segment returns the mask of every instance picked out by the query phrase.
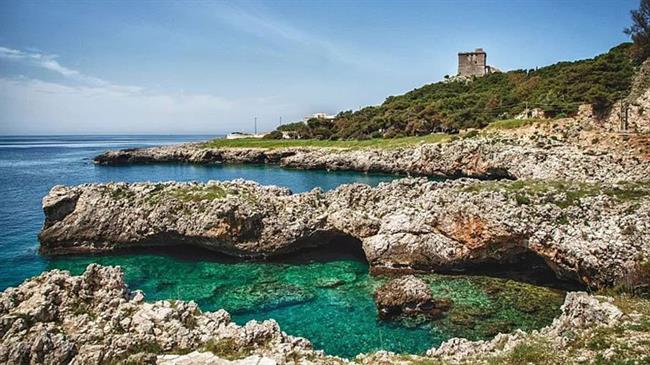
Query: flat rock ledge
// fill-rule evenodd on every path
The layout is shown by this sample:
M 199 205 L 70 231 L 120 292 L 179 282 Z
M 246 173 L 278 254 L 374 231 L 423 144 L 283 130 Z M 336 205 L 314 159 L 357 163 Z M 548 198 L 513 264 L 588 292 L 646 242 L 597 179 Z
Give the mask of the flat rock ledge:
M 218 164 L 234 163 L 275 164 L 288 168 L 340 170 L 404 174 L 425 176 L 468 177 L 491 179 L 503 178 L 520 179 L 560 179 L 586 181 L 637 181 L 650 179 L 650 162 L 632 153 L 624 153 L 600 149 L 590 149 L 559 141 L 553 136 L 536 135 L 523 137 L 507 135 L 488 135 L 471 138 L 459 138 L 448 142 L 425 144 L 409 147 L 386 149 L 369 148 L 357 149 L 293 147 L 272 149 L 256 148 L 211 148 L 208 144 L 196 143 L 168 146 L 108 151 L 94 158 L 96 164 L 106 165 L 165 163 Z
M 559 277 L 580 282 L 598 288 L 621 284 L 636 285 L 639 278 L 648 277 L 640 271 L 650 257 L 650 185 L 646 183 L 574 183 L 563 181 L 480 181 L 464 179 L 435 183 L 422 178 L 406 178 L 372 187 L 360 184 L 343 185 L 326 193 L 318 189 L 295 195 L 287 189 L 244 181 L 196 183 L 117 183 L 54 187 L 43 200 L 45 223 L 39 235 L 42 253 L 50 254 L 101 252 L 125 248 L 173 245 L 191 245 L 245 258 L 276 256 L 342 239 L 350 245 L 361 245 L 372 271 L 424 272 L 453 270 L 483 263 L 512 263 L 529 256 L 541 257 Z
M 430 288 L 425 281 L 412 275 L 406 275 L 389 281 L 376 290 L 374 297 L 378 313 L 380 319 L 389 319 L 402 316 L 415 316 L 422 315 L 433 318 L 438 317 L 451 308 L 452 302 L 447 299 L 434 299 Z
M 114 364 L 118 363 L 159 364 L 265 364 L 345 364 L 349 363 L 374 364 L 406 364 L 437 360 L 448 363 L 482 363 L 490 356 L 498 356 L 534 338 L 541 338 L 561 348 L 571 340 L 584 333 L 627 323 L 637 326 L 640 320 L 638 313 L 624 314 L 608 298 L 591 296 L 581 292 L 568 293 L 560 315 L 550 326 L 531 333 L 518 332 L 500 335 L 489 341 L 472 342 L 462 339 L 452 339 L 426 353 L 430 357 L 398 355 L 384 352 L 360 355 L 352 361 L 327 355 L 320 351 L 315 351 L 308 340 L 284 334 L 273 319 L 262 322 L 252 321 L 243 326 L 235 325 L 226 311 L 202 312 L 194 302 L 174 301 L 147 302 L 142 292 L 129 290 L 125 284 L 121 268 L 91 264 L 81 276 L 72 276 L 66 271 L 53 270 L 28 280 L 16 288 L 9 288 L 0 294 L 0 364 Z M 643 340 L 648 337 L 647 333 L 637 337 Z M 619 338 L 625 332 L 616 331 Z

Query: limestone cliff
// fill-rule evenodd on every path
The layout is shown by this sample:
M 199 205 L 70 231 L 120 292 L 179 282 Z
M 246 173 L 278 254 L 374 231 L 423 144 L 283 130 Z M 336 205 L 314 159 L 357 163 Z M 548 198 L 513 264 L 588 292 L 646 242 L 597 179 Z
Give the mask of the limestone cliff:
M 562 181 L 521 181 L 481 182 L 466 179 L 439 183 L 420 178 L 398 180 L 375 187 L 359 184 L 344 185 L 326 193 L 318 189 L 302 194 L 292 194 L 286 189 L 246 181 L 195 183 L 90 184 L 70 187 L 57 186 L 44 198 L 45 224 L 39 236 L 43 253 L 52 254 L 83 252 L 98 252 L 137 246 L 166 245 L 194 245 L 241 257 L 267 257 L 327 243 L 333 239 L 345 237 L 360 241 L 372 270 L 425 271 L 441 271 L 486 262 L 509 263 L 531 253 L 543 258 L 559 277 L 576 280 L 596 288 L 633 282 L 639 265 L 650 257 L 650 186 L 646 183 L 574 183 Z

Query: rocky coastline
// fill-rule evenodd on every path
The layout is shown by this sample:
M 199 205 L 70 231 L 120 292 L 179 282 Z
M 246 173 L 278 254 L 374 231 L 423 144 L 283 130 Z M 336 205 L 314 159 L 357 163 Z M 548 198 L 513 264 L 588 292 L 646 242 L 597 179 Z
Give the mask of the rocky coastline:
M 391 364 L 491 364 L 514 356 L 518 358 L 526 345 L 538 346 L 542 352 L 534 355 L 548 363 L 583 363 L 591 359 L 647 359 L 649 333 L 647 329 L 648 308 L 620 306 L 626 302 L 615 303 L 608 297 L 593 296 L 580 292 L 568 292 L 560 315 L 550 326 L 529 333 L 518 331 L 512 334 L 500 334 L 490 341 L 471 341 L 455 338 L 429 350 L 426 355 L 401 355 L 385 352 L 362 354 L 353 359 L 342 359 L 314 350 L 308 340 L 285 334 L 273 320 L 261 322 L 251 321 L 242 326 L 233 323 L 226 311 L 202 312 L 194 302 L 174 301 L 147 302 L 142 292 L 128 290 L 120 267 L 103 267 L 92 263 L 81 276 L 73 276 L 64 271 L 53 270 L 27 280 L 17 288 L 9 288 L 0 294 L 0 362 L 8 364 L 227 364 Z
M 521 135 L 509 133 L 465 134 L 445 142 L 424 144 L 398 148 L 321 148 L 299 147 L 275 148 L 216 148 L 204 143 L 199 143 L 108 151 L 94 158 L 95 163 L 102 165 L 146 164 L 155 163 L 183 163 L 208 165 L 221 164 L 276 164 L 287 168 L 336 170 L 389 173 L 418 176 L 432 176 L 456 178 L 463 177 L 486 179 L 555 179 L 585 181 L 634 181 L 647 180 L 650 175 L 650 161 L 634 151 L 616 150 L 600 146 L 581 146 L 572 142 L 589 138 L 584 131 L 572 131 L 573 125 L 556 127 L 556 132 L 532 133 Z M 621 138 L 615 134 L 607 139 Z
M 43 199 L 45 222 L 39 235 L 41 254 L 50 255 L 106 252 L 131 248 L 165 246 L 200 247 L 240 258 L 263 260 L 334 243 L 361 248 L 373 274 L 410 274 L 474 270 L 489 265 L 544 265 L 558 278 L 595 290 L 610 290 L 613 296 L 597 296 L 579 292 L 568 292 L 560 315 L 548 326 L 532 332 L 516 331 L 479 342 L 455 337 L 422 354 L 398 354 L 382 351 L 345 359 L 315 351 L 308 340 L 284 334 L 274 320 L 235 325 L 224 310 L 203 313 L 194 302 L 170 301 L 146 302 L 142 293 L 128 291 L 119 269 L 92 265 L 79 278 L 54 269 L 0 295 L 2 342 L 0 346 L 0 362 L 12 363 L 270 364 L 387 364 L 604 363 L 622 360 L 650 361 L 650 311 L 646 302 L 617 292 L 647 292 L 650 271 L 650 155 L 631 148 L 626 136 L 611 135 L 603 145 L 578 122 L 556 128 L 552 125 L 509 133 L 494 132 L 466 133 L 445 142 L 398 148 L 216 148 L 204 143 L 110 151 L 94 158 L 99 165 L 163 163 L 220 164 L 275 164 L 287 168 L 341 170 L 452 178 L 444 181 L 407 177 L 374 187 L 360 184 L 343 185 L 333 190 L 294 194 L 285 188 L 241 180 L 201 183 L 116 183 L 53 187 Z M 374 292 L 379 319 L 385 320 L 411 316 L 440 317 L 455 304 L 434 296 L 423 281 L 410 275 L 395 278 Z
M 351 245 L 361 245 L 373 272 L 396 271 L 402 272 L 445 271 L 486 263 L 508 264 L 533 256 L 542 258 L 558 277 L 598 288 L 633 284 L 650 256 L 650 186 L 646 183 L 576 183 L 564 181 L 480 181 L 465 179 L 435 182 L 420 178 L 406 178 L 372 187 L 360 184 L 347 184 L 327 192 L 317 189 L 301 194 L 292 194 L 288 189 L 245 181 L 194 183 L 117 183 L 54 187 L 43 200 L 45 224 L 39 236 L 42 254 L 102 252 L 126 248 L 162 245 L 192 245 L 239 257 L 267 258 L 343 239 Z

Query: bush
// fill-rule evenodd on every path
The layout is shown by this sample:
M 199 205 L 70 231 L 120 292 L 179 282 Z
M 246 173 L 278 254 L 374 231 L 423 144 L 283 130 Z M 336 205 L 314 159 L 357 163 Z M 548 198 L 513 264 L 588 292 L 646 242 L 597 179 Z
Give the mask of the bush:
M 266 139 L 283 139 L 283 134 L 282 132 L 278 130 L 275 130 L 265 135 L 264 136 L 263 138 Z

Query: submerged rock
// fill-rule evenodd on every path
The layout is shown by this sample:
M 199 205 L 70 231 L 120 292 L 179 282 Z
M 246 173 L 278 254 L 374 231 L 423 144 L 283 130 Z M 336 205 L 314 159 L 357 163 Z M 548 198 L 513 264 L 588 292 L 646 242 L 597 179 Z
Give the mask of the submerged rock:
M 152 364 L 312 364 L 324 365 L 347 364 L 352 362 L 313 350 L 308 340 L 284 334 L 273 319 L 262 322 L 251 321 L 242 326 L 233 323 L 226 311 L 202 312 L 194 302 L 168 301 L 145 302 L 143 293 L 127 290 L 120 267 L 104 267 L 93 264 L 81 276 L 72 276 L 66 271 L 53 270 L 28 280 L 16 288 L 9 288 L 0 294 L 0 364 L 102 364 L 125 363 Z M 647 330 L 647 315 L 634 312 L 627 315 L 607 298 L 576 292 L 567 295 L 561 314 L 550 326 L 530 333 L 519 331 L 509 334 L 500 334 L 491 340 L 474 342 L 459 338 L 454 338 L 429 351 L 427 357 L 415 355 L 398 355 L 382 351 L 358 356 L 354 362 L 361 364 L 402 364 L 406 363 L 479 364 L 494 363 L 523 346 L 552 346 L 549 357 L 558 353 L 565 357 L 553 357 L 553 362 L 536 363 L 574 363 L 577 358 L 621 360 L 621 350 L 626 360 L 642 359 L 647 355 L 650 334 Z M 403 277 L 414 297 L 423 298 L 422 283 Z M 616 343 L 628 345 L 615 348 Z
M 570 292 L 567 296 L 562 307 L 562 314 L 550 325 L 540 330 L 529 333 L 519 331 L 509 334 L 499 334 L 489 341 L 471 341 L 461 338 L 454 338 L 445 342 L 441 345 L 428 351 L 427 355 L 452 364 L 461 363 L 487 363 L 490 357 L 498 359 L 500 355 L 507 354 L 523 344 L 529 343 L 533 346 L 548 347 L 538 349 L 542 351 L 564 351 L 570 349 L 571 339 L 586 333 L 593 336 L 594 330 L 621 325 L 625 319 L 622 311 L 614 305 L 605 297 L 595 297 L 582 292 Z M 537 360 L 546 363 L 543 357 Z M 566 363 L 558 359 L 556 363 Z M 554 356 L 545 354 L 540 356 Z
M 597 287 L 627 284 L 631 279 L 647 277 L 639 274 L 650 254 L 650 216 L 650 183 L 578 183 L 562 181 L 521 181 L 481 182 L 467 179 L 439 182 L 408 178 L 373 186 L 349 183 L 327 193 L 318 189 L 295 195 L 286 189 L 247 181 L 195 183 L 125 183 L 89 184 L 71 187 L 55 187 L 43 200 L 46 223 L 39 235 L 42 252 L 48 254 L 109 251 L 114 249 L 163 245 L 195 245 L 234 256 L 262 258 L 281 255 L 346 238 L 345 243 L 361 245 L 373 272 L 392 271 L 441 271 L 462 269 L 471 265 L 486 263 L 509 264 L 536 254 L 560 277 Z M 63 203 L 59 197 L 75 197 L 75 204 Z M 57 209 L 61 203 L 67 208 Z
M 230 321 L 230 315 L 223 310 L 203 313 L 194 302 L 170 301 L 145 302 L 143 293 L 128 291 L 120 267 L 102 267 L 92 263 L 81 276 L 71 276 L 68 272 L 56 270 L 44 273 L 15 288 L 7 288 L 0 296 L 0 363 L 13 364 L 62 364 L 66 363 L 89 364 L 106 364 L 123 362 L 138 363 L 155 363 L 158 355 L 165 353 L 184 353 L 197 350 L 207 351 L 216 359 L 243 359 L 253 355 L 280 364 L 286 363 L 288 358 L 308 356 L 315 359 L 325 356 L 312 350 L 310 342 L 304 339 L 285 335 L 273 319 L 262 322 L 251 321 L 241 327 Z M 171 358 L 161 357 L 160 363 L 167 363 Z M 330 358 L 334 363 L 339 359 Z
M 240 288 L 223 293 L 217 293 L 221 298 L 222 302 L 227 304 L 227 308 L 231 310 L 233 314 L 238 314 L 252 311 L 269 310 L 281 307 L 303 303 L 314 299 L 314 293 L 307 289 L 298 286 L 276 282 L 269 282 L 267 283 L 258 283 L 251 286 L 243 286 Z
M 447 299 L 434 299 L 431 290 L 426 282 L 411 275 L 409 275 L 391 280 L 379 288 L 375 293 L 374 297 L 380 319 L 387 319 L 402 316 L 411 316 L 424 315 L 430 317 L 437 317 L 451 308 L 452 302 Z

